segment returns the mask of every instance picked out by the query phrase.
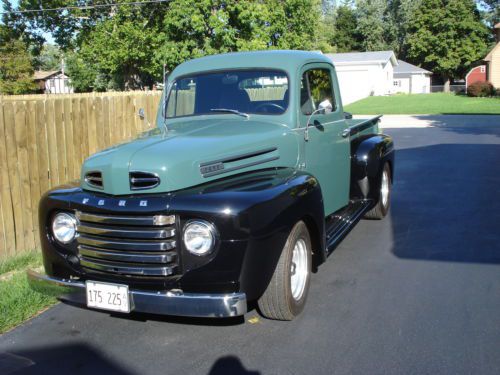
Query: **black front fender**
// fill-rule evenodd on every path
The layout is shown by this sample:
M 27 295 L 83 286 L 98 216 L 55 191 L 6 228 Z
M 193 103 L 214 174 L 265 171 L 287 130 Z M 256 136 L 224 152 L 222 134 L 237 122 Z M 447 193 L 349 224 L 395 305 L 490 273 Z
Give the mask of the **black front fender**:
M 311 175 L 289 169 L 255 172 L 213 183 L 173 194 L 170 204 L 170 209 L 178 213 L 186 220 L 197 218 L 211 220 L 220 231 L 222 242 L 217 255 L 211 262 L 184 275 L 183 284 L 197 284 L 203 280 L 213 279 L 214 275 L 229 272 L 234 275 L 238 274 L 239 290 L 247 294 L 249 300 L 258 298 L 264 291 L 271 279 L 287 238 L 293 226 L 300 220 L 305 221 L 311 233 L 315 254 L 315 265 L 324 261 L 324 210 L 321 190 L 318 181 Z M 193 257 L 183 251 L 183 257 Z
M 367 198 L 372 199 L 376 202 L 379 198 L 380 188 L 379 190 L 382 168 L 387 161 L 391 169 L 391 179 L 394 175 L 394 144 L 391 136 L 381 134 L 375 135 L 368 135 L 357 138 L 352 141 L 351 148 L 352 159 L 351 170 L 351 198 Z

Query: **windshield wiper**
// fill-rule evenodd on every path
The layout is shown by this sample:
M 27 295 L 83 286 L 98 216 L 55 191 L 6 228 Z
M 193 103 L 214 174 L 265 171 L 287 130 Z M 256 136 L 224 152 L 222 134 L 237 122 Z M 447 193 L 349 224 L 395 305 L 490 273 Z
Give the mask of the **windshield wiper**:
M 233 109 L 219 108 L 213 108 L 215 109 L 210 109 L 211 112 L 223 112 L 235 114 L 246 118 L 249 118 L 249 114 Z

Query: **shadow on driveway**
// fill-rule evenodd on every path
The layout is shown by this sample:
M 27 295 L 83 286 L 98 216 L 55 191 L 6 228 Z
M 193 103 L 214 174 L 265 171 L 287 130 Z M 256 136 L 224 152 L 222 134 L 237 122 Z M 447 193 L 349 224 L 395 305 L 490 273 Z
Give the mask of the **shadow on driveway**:
M 391 210 L 393 241 L 393 253 L 400 258 L 457 262 L 490 263 L 500 263 L 500 201 L 498 195 L 500 187 L 500 144 L 440 144 L 429 146 L 397 150 L 396 168 Z M 456 132 L 471 131 L 469 126 L 467 129 L 457 128 L 445 129 Z

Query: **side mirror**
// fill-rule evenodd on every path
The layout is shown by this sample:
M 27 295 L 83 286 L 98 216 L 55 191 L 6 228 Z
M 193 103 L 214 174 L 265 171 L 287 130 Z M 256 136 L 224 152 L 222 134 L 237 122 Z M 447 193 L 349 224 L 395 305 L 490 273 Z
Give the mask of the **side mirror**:
M 333 109 L 333 106 L 331 102 L 327 99 L 326 99 L 319 104 L 317 109 L 312 112 L 308 118 L 304 134 L 304 138 L 306 142 L 307 141 L 309 140 L 309 129 L 310 123 L 312 116 L 318 113 L 327 114 L 331 113 Z
M 352 119 L 353 117 L 353 115 L 352 114 L 348 112 L 344 112 L 344 118 L 347 119 Z
M 326 99 L 320 103 L 318 107 L 318 111 L 320 111 L 325 114 L 328 114 L 332 112 L 333 110 L 333 106 L 331 102 L 327 99 Z

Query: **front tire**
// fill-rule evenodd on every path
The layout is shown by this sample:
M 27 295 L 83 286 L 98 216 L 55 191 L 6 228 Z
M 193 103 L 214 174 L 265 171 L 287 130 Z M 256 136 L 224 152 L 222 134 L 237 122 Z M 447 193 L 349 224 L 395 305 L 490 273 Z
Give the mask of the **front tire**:
M 365 217 L 369 219 L 374 219 L 379 220 L 384 218 L 387 214 L 390 208 L 391 192 L 392 185 L 391 180 L 391 170 L 389 165 L 390 164 L 386 162 L 382 171 L 379 195 L 379 198 L 377 203 L 370 211 L 366 213 Z
M 307 227 L 304 222 L 298 221 L 293 228 L 289 235 L 284 247 L 272 278 L 266 290 L 258 302 L 259 309 L 262 315 L 270 319 L 281 320 L 292 320 L 301 313 L 305 305 L 310 285 L 311 269 L 312 260 L 311 241 Z

